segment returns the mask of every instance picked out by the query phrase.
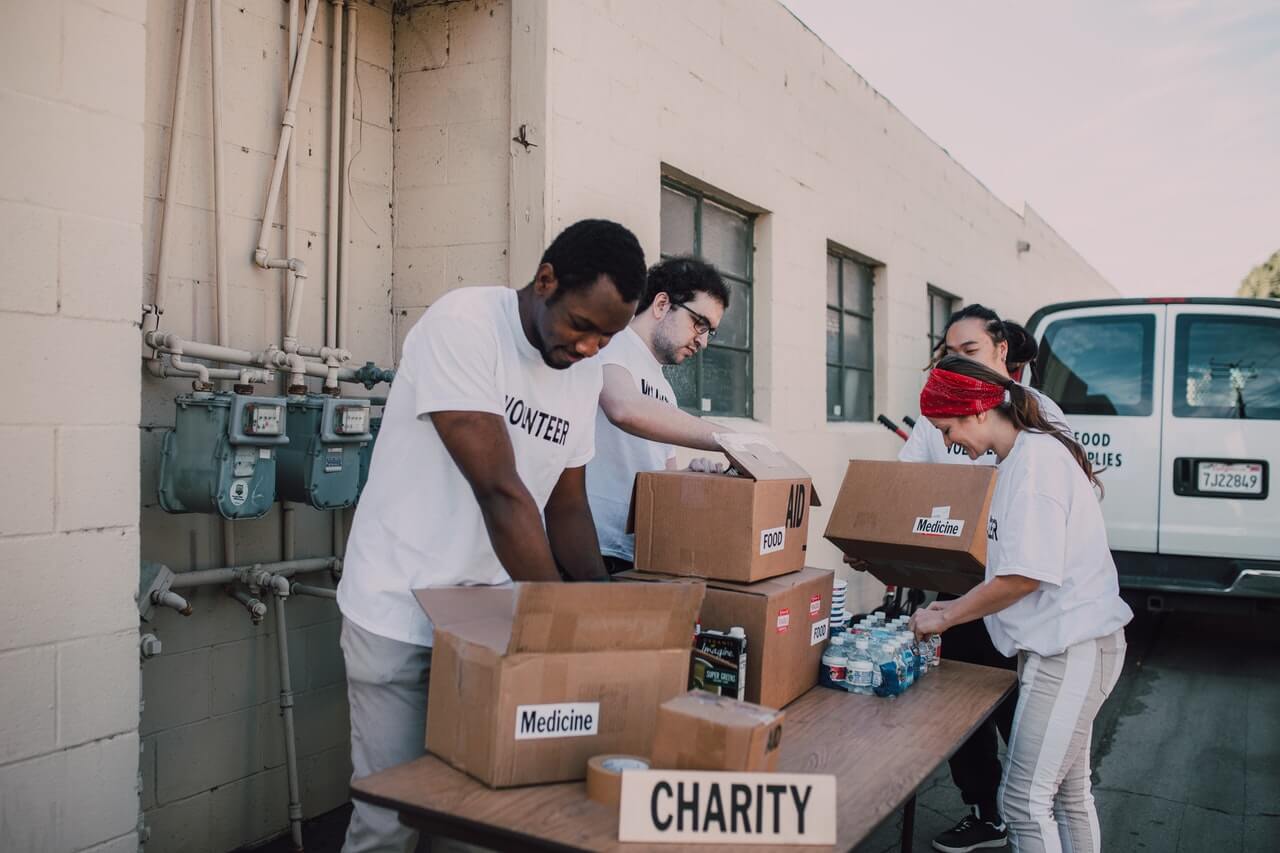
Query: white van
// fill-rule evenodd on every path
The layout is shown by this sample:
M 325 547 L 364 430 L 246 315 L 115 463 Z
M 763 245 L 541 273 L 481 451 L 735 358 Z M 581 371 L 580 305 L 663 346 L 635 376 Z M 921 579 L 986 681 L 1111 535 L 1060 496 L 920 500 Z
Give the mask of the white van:
M 1150 592 L 1149 605 L 1158 609 L 1166 593 L 1191 593 L 1252 599 L 1280 598 L 1280 498 L 1272 491 L 1271 477 L 1280 461 L 1280 300 L 1177 298 L 1173 299 L 1118 299 L 1054 304 L 1035 312 L 1026 325 L 1041 344 L 1033 384 L 1060 404 L 1101 476 L 1106 491 L 1102 505 L 1122 587 Z

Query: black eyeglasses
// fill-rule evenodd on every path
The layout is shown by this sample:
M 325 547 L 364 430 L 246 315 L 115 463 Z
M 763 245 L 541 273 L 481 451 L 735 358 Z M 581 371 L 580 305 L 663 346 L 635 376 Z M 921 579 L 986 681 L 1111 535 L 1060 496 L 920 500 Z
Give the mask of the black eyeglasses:
M 714 338 L 718 330 L 707 317 L 695 311 L 682 303 L 670 302 L 673 307 L 681 308 L 689 313 L 693 319 L 694 328 L 698 335 L 707 334 L 709 338 Z

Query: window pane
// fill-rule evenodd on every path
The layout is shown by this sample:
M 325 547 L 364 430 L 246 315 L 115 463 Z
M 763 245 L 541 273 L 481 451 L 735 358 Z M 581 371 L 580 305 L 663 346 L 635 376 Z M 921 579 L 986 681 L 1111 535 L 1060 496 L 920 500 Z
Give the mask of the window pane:
M 843 334 L 844 348 L 844 365 L 870 369 L 873 364 L 873 344 L 872 321 L 845 313 Z
M 843 308 L 848 311 L 855 311 L 861 314 L 868 315 L 872 314 L 872 285 L 873 279 L 871 267 L 846 259 L 842 260 L 844 278 L 843 282 L 844 296 Z
M 663 186 L 661 202 L 661 253 L 667 255 L 692 255 L 694 251 L 695 222 L 694 211 L 696 203 L 694 198 Z
M 750 320 L 751 316 L 751 292 L 748 286 L 736 281 L 725 280 L 730 292 L 730 304 L 719 325 L 717 335 L 713 340 L 713 344 L 727 345 L 747 349 L 751 344 Z
M 1065 414 L 1146 416 L 1152 413 L 1154 315 L 1142 314 L 1075 318 L 1053 322 L 1046 330 L 1037 361 L 1041 389 L 1059 404 Z
M 750 417 L 750 395 L 751 383 L 749 354 L 713 347 L 701 353 L 703 376 L 703 400 L 698 408 L 711 414 L 732 415 Z
M 701 356 L 685 360 L 681 365 L 668 365 L 663 367 L 663 372 L 676 393 L 677 402 L 680 407 L 695 410 L 700 410 L 696 378 L 697 364 Z
M 845 369 L 843 379 L 843 403 L 845 414 L 845 419 L 856 421 L 871 421 L 873 417 L 873 388 L 872 373 L 865 371 Z
M 1176 331 L 1173 413 L 1180 417 L 1280 419 L 1280 321 L 1264 317 L 1197 315 L 1178 316 Z
M 841 369 L 837 367 L 827 367 L 827 420 L 845 420 L 845 413 L 841 381 Z
M 828 309 L 827 313 L 826 322 L 827 362 L 833 364 L 840 364 L 840 320 L 841 312 L 834 310 Z
M 751 230 L 749 218 L 709 201 L 704 200 L 702 214 L 702 240 L 701 251 L 703 258 L 724 271 L 743 277 L 748 277 L 751 246 Z
M 829 255 L 827 257 L 827 304 L 831 306 L 839 307 L 839 274 L 840 258 Z

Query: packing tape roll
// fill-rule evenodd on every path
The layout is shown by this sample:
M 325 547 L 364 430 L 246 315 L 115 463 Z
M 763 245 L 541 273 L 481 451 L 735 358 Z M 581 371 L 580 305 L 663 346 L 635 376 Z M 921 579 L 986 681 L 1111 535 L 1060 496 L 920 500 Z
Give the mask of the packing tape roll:
M 622 781 L 622 771 L 627 769 L 646 770 L 650 769 L 650 762 L 641 756 L 608 754 L 595 756 L 588 760 L 586 782 L 586 791 L 588 798 L 600 803 L 611 806 L 617 806 L 620 801 Z

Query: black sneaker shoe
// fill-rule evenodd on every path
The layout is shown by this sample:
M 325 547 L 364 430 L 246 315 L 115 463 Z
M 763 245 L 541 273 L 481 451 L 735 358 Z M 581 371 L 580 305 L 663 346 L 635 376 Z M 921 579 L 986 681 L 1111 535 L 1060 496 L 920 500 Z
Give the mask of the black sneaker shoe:
M 933 848 L 944 853 L 966 853 L 979 849 L 1004 847 L 1007 840 L 1007 831 L 1004 822 L 998 824 L 979 818 L 976 812 L 966 816 L 954 827 L 942 833 L 932 841 Z

